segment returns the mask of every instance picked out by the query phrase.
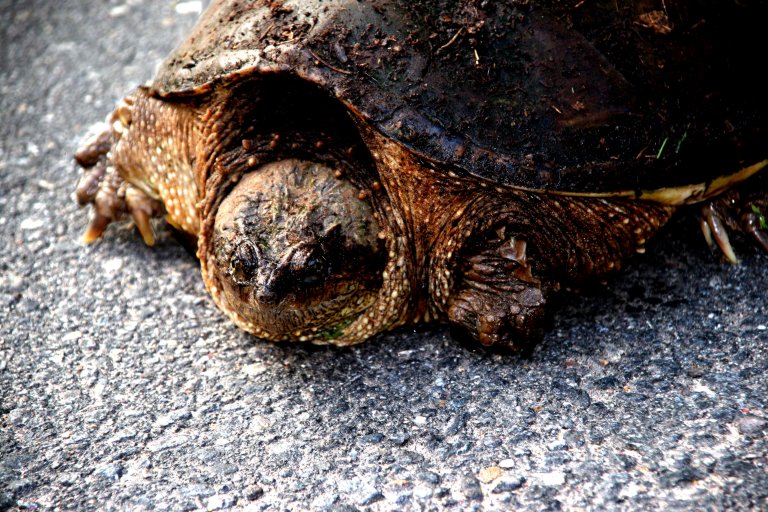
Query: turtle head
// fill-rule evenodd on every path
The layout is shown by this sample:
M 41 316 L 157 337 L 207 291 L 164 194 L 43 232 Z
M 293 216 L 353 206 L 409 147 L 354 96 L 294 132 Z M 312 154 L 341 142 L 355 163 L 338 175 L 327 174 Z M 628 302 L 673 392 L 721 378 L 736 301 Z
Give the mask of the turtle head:
M 377 298 L 381 286 L 385 251 L 378 236 L 379 230 L 369 203 L 359 198 L 359 190 L 345 179 L 338 178 L 334 170 L 322 164 L 298 160 L 287 159 L 264 165 L 244 175 L 221 202 L 216 213 L 207 262 L 203 264 L 206 282 L 218 304 L 242 327 L 258 336 L 273 340 L 294 339 L 330 342 L 348 335 L 345 331 Z

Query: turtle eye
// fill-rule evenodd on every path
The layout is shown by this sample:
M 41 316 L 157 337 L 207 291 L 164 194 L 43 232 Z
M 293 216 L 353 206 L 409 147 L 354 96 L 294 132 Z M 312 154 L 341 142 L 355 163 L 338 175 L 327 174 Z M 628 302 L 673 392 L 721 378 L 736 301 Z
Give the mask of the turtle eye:
M 306 262 L 301 280 L 301 282 L 304 286 L 311 287 L 321 284 L 325 280 L 328 270 L 326 261 L 322 257 L 311 256 Z
M 248 284 L 256 274 L 259 266 L 259 257 L 257 248 L 250 241 L 246 241 L 237 246 L 232 256 L 230 264 L 230 272 L 232 276 L 237 284 Z
M 291 264 L 291 273 L 296 283 L 306 288 L 314 287 L 323 283 L 327 277 L 329 268 L 328 263 L 324 257 L 315 250 L 309 253 L 294 258 Z

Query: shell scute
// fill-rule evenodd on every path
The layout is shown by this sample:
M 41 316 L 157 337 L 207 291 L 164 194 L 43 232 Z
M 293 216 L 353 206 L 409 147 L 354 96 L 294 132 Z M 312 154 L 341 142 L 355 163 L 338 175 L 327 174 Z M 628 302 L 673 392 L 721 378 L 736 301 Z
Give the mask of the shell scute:
M 471 2 L 451 0 L 412 2 L 337 0 L 286 0 L 282 2 L 214 0 L 194 31 L 163 65 L 152 86 L 159 96 L 204 94 L 213 87 L 246 77 L 274 73 L 289 74 L 313 82 L 344 103 L 356 115 L 426 159 L 497 184 L 563 192 L 592 193 L 656 189 L 709 182 L 765 159 L 768 101 L 750 72 L 754 64 L 748 56 L 760 43 L 760 22 L 768 12 L 760 2 L 713 6 L 705 0 L 670 3 L 665 24 L 650 23 L 647 1 L 616 7 L 614 1 L 597 1 L 575 7 L 552 1 L 510 2 Z

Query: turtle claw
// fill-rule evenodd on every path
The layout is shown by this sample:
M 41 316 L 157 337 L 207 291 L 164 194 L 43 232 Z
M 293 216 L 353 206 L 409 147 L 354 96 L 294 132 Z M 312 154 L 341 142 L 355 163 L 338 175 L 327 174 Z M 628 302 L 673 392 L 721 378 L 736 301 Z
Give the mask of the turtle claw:
M 730 242 L 727 230 L 716 209 L 714 203 L 710 203 L 703 208 L 702 229 L 704 233 L 705 239 L 711 248 L 715 243 L 719 248 L 727 260 L 732 264 L 738 264 L 738 259 Z
M 768 231 L 766 227 L 766 220 L 763 213 L 768 207 L 768 198 L 762 189 L 758 189 L 747 192 L 737 189 L 732 190 L 708 203 L 701 210 L 701 226 L 705 239 L 710 247 L 716 245 L 730 263 L 737 264 L 738 260 L 729 239 L 728 231 L 740 232 L 748 236 L 759 248 L 768 254 Z
M 82 236 L 82 240 L 85 244 L 89 244 L 101 238 L 107 227 L 112 220 L 96 213 L 95 213 L 90 221 L 88 226 Z
M 139 210 L 131 212 L 134 223 L 139 231 L 145 244 L 148 246 L 154 246 L 155 242 L 155 236 L 154 231 L 150 223 L 150 218 L 144 211 Z
M 144 242 L 148 246 L 153 246 L 156 240 L 154 230 L 150 221 L 152 217 L 162 213 L 163 209 L 160 202 L 151 198 L 139 189 L 127 184 L 125 192 L 126 207 Z
M 764 252 L 768 253 L 768 232 L 760 227 L 765 221 L 765 217 L 760 214 L 753 212 L 751 212 L 744 215 L 742 219 L 743 228 L 746 233 L 752 236 L 755 242 Z
M 103 153 L 93 167 L 86 169 L 80 179 L 75 193 L 78 203 L 82 206 L 90 203 L 93 207 L 93 216 L 82 238 L 84 243 L 92 243 L 102 236 L 109 224 L 124 217 L 126 211 L 125 192 L 125 183 L 114 168 L 106 163 L 107 153 Z
M 151 218 L 163 212 L 162 204 L 158 201 L 149 197 L 141 190 L 123 181 L 113 169 L 108 169 L 106 178 L 99 183 L 97 192 L 93 197 L 81 204 L 92 203 L 94 213 L 82 237 L 83 242 L 87 244 L 93 243 L 101 237 L 111 223 L 125 218 L 127 214 L 133 221 L 146 245 L 153 246 L 157 240 L 151 222 Z M 80 187 L 76 193 L 79 202 L 81 196 Z

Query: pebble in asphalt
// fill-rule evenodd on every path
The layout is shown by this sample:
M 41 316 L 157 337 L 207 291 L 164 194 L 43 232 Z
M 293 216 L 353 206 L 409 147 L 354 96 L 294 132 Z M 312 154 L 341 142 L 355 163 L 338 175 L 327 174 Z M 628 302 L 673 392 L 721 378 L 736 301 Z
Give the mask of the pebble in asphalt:
M 76 175 L 70 156 L 87 127 L 102 119 L 121 95 L 150 77 L 156 65 L 192 25 L 200 2 L 0 0 L 0 359 L 0 509 L 149 510 L 466 510 L 649 509 L 768 509 L 768 302 L 768 257 L 740 244 L 741 266 L 724 265 L 705 248 L 690 217 L 673 222 L 611 287 L 567 301 L 541 346 L 527 359 L 462 348 L 443 328 L 402 329 L 348 350 L 263 343 L 235 329 L 212 305 L 197 274 L 197 263 L 168 237 L 152 249 L 145 248 L 129 228 L 111 228 L 104 240 L 87 248 L 78 241 L 88 215 L 76 207 L 71 197 Z

